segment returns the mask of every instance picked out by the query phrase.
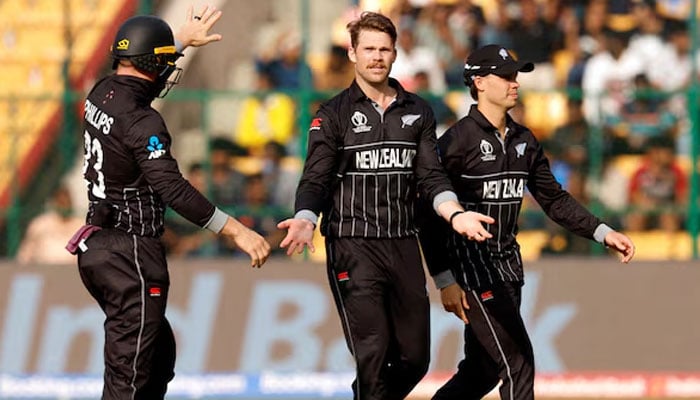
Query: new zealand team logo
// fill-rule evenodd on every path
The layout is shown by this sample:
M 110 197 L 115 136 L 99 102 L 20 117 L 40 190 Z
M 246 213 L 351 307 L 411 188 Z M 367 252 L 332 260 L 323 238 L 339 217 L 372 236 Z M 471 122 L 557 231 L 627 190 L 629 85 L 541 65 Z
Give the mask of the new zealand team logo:
M 160 157 L 165 154 L 164 145 L 160 141 L 157 136 L 154 135 L 149 138 L 149 145 L 146 146 L 146 149 L 151 152 L 148 159 L 156 159 Z
M 419 119 L 420 119 L 421 115 L 417 114 L 406 114 L 401 117 L 402 123 L 402 128 L 404 128 L 407 126 L 413 126 L 414 122 L 415 122 Z
M 352 130 L 356 133 L 361 133 L 371 131 L 372 127 L 367 125 L 368 119 L 366 115 L 359 111 L 355 111 L 351 118 L 351 122 L 356 127 Z
M 480 151 L 481 151 L 483 155 L 481 158 L 482 161 L 493 161 L 497 158 L 496 157 L 493 153 L 494 149 L 493 150 L 493 145 L 488 141 L 484 139 L 482 139 L 480 143 Z

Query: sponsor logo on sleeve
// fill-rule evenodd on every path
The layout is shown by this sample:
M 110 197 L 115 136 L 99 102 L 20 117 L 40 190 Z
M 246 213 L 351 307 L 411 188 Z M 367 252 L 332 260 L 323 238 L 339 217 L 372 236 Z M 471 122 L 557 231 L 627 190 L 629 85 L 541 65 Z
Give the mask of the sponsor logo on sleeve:
M 149 139 L 149 143 L 146 147 L 147 150 L 150 151 L 149 158 L 147 159 L 155 159 L 159 158 L 166 153 L 166 151 L 163 144 L 157 136 L 153 135 Z

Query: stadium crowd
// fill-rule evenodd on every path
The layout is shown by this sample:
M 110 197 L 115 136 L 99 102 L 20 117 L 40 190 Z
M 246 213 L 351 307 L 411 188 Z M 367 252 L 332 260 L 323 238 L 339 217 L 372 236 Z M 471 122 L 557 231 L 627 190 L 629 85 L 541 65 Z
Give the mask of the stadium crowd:
M 430 101 L 438 121 L 438 135 L 462 116 L 473 102 L 463 83 L 464 61 L 472 49 L 491 43 L 502 43 L 519 58 L 536 64 L 535 72 L 519 75 L 522 104 L 510 113 L 531 128 L 546 148 L 558 180 L 583 204 L 597 203 L 627 231 L 658 229 L 675 232 L 684 228 L 690 146 L 686 91 L 692 82 L 693 58 L 689 28 L 690 0 L 395 0 L 375 2 L 398 26 L 397 59 L 391 74 L 407 88 L 420 94 Z M 242 221 L 266 235 L 274 249 L 281 239 L 275 222 L 292 212 L 294 192 L 300 173 L 304 129 L 297 119 L 300 114 L 297 91 L 313 87 L 313 102 L 305 115 L 311 115 L 319 103 L 351 82 L 354 70 L 346 55 L 348 40 L 344 24 L 357 16 L 364 6 L 362 0 L 349 8 L 333 25 L 332 44 L 324 55 L 304 54 L 301 34 L 297 30 L 281 32 L 272 45 L 259 51 L 252 63 L 256 78 L 249 84 L 250 95 L 240 102 L 233 131 L 222 133 L 208 142 L 210 157 L 182 166 L 182 171 L 218 204 L 231 209 Z M 173 216 L 169 221 L 165 238 L 172 255 L 181 256 L 236 254 L 234 247 L 200 231 Z M 521 228 L 550 230 L 553 239 L 563 234 L 550 226 L 533 201 L 529 201 L 522 216 Z M 549 242 L 546 247 L 554 252 L 576 250 L 577 239 L 566 236 L 564 245 Z

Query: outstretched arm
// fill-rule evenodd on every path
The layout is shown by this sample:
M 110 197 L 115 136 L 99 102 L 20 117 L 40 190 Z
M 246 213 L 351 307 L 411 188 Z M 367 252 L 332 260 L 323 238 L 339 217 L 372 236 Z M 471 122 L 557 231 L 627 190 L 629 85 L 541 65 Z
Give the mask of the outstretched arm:
M 175 35 L 175 38 L 181 46 L 178 50 L 181 51 L 190 46 L 195 47 L 203 46 L 214 41 L 219 41 L 223 38 L 221 34 L 209 34 L 209 31 L 220 18 L 223 13 L 212 6 L 206 5 L 197 13 L 194 12 L 194 7 L 190 5 L 188 9 L 186 20 Z

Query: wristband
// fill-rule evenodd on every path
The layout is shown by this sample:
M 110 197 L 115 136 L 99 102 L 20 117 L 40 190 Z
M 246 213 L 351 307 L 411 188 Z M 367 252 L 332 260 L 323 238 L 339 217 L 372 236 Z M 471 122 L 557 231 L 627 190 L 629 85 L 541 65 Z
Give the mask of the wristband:
M 462 210 L 459 210 L 452 213 L 449 219 L 449 225 L 452 226 L 454 218 L 458 215 L 466 212 Z

